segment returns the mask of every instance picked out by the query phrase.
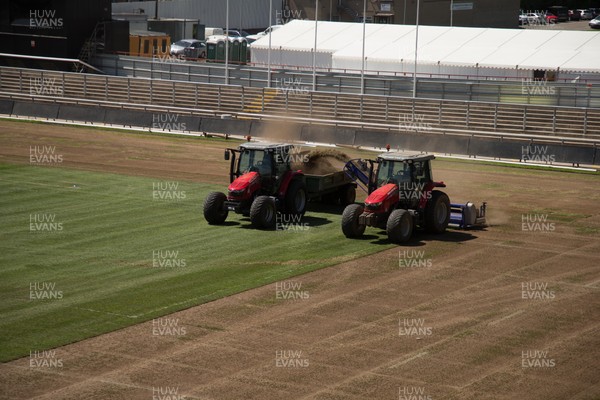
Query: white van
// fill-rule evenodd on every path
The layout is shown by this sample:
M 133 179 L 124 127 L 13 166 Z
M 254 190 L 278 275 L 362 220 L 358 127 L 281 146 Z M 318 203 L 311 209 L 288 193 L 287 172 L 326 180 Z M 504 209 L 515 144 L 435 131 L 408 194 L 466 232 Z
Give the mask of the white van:
M 224 35 L 224 30 L 221 28 L 214 28 L 206 27 L 205 30 L 205 38 L 207 39 L 212 36 L 219 36 Z

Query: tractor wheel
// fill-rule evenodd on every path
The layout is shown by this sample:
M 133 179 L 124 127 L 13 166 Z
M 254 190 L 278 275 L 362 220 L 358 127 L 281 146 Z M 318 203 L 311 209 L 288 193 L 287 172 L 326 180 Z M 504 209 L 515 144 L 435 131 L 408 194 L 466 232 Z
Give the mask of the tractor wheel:
M 219 192 L 211 192 L 205 199 L 203 208 L 204 212 L 204 216 L 208 223 L 212 225 L 218 225 L 223 223 L 226 219 L 228 215 L 228 210 L 224 209 L 223 205 L 226 200 L 226 194 Z
M 362 236 L 365 230 L 366 226 L 359 223 L 359 216 L 363 213 L 364 209 L 363 205 L 355 204 L 349 204 L 344 210 L 342 217 L 342 230 L 345 236 L 349 238 L 356 238 Z
M 412 235 L 414 225 L 412 216 L 409 211 L 402 209 L 395 209 L 390 215 L 388 219 L 386 228 L 389 240 L 394 243 L 399 244 L 408 241 Z
M 275 202 L 270 196 L 258 196 L 253 202 L 250 209 L 250 218 L 252 223 L 256 228 L 263 229 L 273 229 L 276 224 L 276 215 L 277 211 Z
M 425 209 L 425 228 L 427 232 L 434 233 L 443 233 L 446 229 L 449 223 L 451 211 L 449 197 L 443 192 L 434 190 L 430 199 L 429 199 Z
M 339 202 L 342 206 L 346 206 L 354 203 L 356 199 L 356 188 L 352 185 L 346 185 L 339 190 Z
M 288 188 L 285 199 L 286 212 L 289 214 L 302 216 L 305 213 L 307 204 L 307 195 L 305 185 L 302 181 L 297 179 L 291 182 Z

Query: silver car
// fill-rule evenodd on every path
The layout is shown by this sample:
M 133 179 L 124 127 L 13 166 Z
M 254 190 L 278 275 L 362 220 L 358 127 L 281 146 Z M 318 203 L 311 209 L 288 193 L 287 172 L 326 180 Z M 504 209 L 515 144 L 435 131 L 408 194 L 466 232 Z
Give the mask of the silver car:
M 206 45 L 199 40 L 195 39 L 184 39 L 171 44 L 170 53 L 172 56 L 196 58 L 206 58 Z
M 589 26 L 594 29 L 600 29 L 600 16 L 597 17 L 589 22 Z

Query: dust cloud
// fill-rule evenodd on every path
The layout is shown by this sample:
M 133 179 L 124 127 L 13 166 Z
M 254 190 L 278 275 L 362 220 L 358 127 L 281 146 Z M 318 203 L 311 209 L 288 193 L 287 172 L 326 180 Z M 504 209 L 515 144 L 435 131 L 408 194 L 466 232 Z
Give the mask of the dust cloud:
M 342 171 L 345 164 L 349 159 L 349 158 L 346 154 L 334 149 L 326 149 L 324 150 L 318 149 L 297 153 L 301 156 L 295 158 L 294 162 L 292 164 L 292 169 L 302 170 L 304 173 L 314 175 L 323 175 L 332 173 Z

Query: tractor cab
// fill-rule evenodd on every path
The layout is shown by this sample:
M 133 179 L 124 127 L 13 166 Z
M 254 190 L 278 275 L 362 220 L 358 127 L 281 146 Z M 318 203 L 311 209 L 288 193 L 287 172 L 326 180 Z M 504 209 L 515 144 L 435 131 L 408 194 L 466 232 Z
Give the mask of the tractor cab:
M 242 189 L 247 189 L 247 186 L 253 182 L 260 183 L 260 189 L 267 194 L 272 194 L 276 192 L 287 172 L 291 171 L 290 158 L 290 154 L 294 145 L 288 144 L 247 143 L 242 145 L 237 149 L 226 149 L 225 154 L 225 160 L 231 160 L 230 177 L 231 184 L 229 189 L 230 195 L 233 190 L 233 198 Z
M 236 177 L 249 172 L 258 172 L 263 177 L 271 177 L 273 174 L 273 154 L 267 151 L 264 151 L 252 149 L 244 149 L 240 154 L 240 156 L 236 172 Z
M 419 183 L 428 183 L 432 181 L 430 164 L 430 160 L 434 158 L 434 156 L 423 155 L 409 156 L 391 153 L 379 155 L 377 161 L 378 165 L 377 176 L 377 185 L 381 186 L 386 183 L 394 183 L 403 186 Z
M 415 154 L 407 153 L 383 153 L 376 158 L 377 169 L 375 173 L 377 188 L 390 184 L 396 185 L 398 190 L 398 201 L 401 208 L 413 209 L 417 208 L 422 201 L 426 201 L 431 191 L 435 187 L 445 187 L 442 181 L 439 183 L 433 182 L 430 161 L 435 158 L 433 155 Z

